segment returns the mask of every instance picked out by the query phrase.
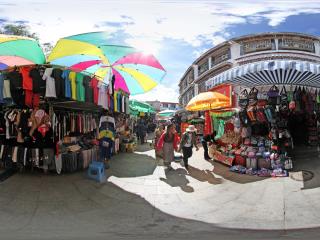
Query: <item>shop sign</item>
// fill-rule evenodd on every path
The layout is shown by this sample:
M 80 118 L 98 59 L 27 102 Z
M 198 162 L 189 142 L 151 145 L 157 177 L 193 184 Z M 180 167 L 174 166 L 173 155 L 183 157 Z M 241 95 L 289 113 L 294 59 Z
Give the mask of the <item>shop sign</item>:
M 223 84 L 216 86 L 210 89 L 209 91 L 213 91 L 218 92 L 226 96 L 230 99 L 229 104 L 226 108 L 231 108 L 235 107 L 236 99 L 235 95 L 233 93 L 233 89 L 232 85 L 228 84 Z

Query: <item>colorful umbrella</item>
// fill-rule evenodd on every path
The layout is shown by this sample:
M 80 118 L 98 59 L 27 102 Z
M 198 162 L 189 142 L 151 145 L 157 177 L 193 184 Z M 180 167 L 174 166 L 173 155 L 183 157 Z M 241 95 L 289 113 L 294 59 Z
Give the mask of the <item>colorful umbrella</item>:
M 37 41 L 31 38 L 19 36 L 9 35 L 4 35 L 0 34 L 0 70 L 4 70 L 10 67 L 17 66 L 29 65 L 38 64 L 45 64 L 45 57 L 42 50 Z
M 65 66 L 74 71 L 81 72 L 97 77 L 98 79 L 108 83 L 112 75 L 115 77 L 115 90 L 121 89 L 133 95 L 147 92 L 153 88 L 161 81 L 165 74 L 165 70 L 153 55 L 145 54 L 131 47 L 112 45 L 107 45 L 107 37 L 105 32 L 97 32 L 95 33 L 86 33 L 67 37 L 59 40 L 49 56 L 48 60 L 51 64 Z
M 191 111 L 202 111 L 215 109 L 219 109 L 230 106 L 229 101 L 231 100 L 226 96 L 220 93 L 216 92 L 210 92 L 212 91 L 208 92 L 201 93 L 190 100 L 186 107 L 186 110 Z

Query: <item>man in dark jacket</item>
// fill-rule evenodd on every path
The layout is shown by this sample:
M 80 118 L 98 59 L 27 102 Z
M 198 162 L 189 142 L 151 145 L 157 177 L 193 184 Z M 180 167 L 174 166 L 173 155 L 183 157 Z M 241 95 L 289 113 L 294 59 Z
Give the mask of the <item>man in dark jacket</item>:
M 201 141 L 204 151 L 204 159 L 207 160 L 211 160 L 210 156 L 209 158 L 208 149 L 208 142 L 210 146 L 213 143 L 215 143 L 215 138 L 214 140 L 215 135 L 215 131 L 213 134 L 211 134 L 203 136 L 203 137 Z

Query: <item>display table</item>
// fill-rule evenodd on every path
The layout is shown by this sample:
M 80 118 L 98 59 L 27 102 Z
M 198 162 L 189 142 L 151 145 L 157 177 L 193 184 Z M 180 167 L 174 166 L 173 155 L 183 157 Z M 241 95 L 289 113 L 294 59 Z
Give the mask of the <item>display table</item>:
M 222 153 L 218 151 L 215 151 L 213 155 L 214 160 L 220 162 L 229 166 L 232 166 L 233 164 L 234 159 L 235 159 L 234 157 L 230 157 L 225 155 Z

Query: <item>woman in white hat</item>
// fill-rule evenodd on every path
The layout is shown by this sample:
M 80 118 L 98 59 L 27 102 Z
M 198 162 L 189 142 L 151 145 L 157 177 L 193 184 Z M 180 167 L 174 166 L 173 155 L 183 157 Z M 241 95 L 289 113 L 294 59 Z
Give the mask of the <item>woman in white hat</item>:
M 181 138 L 181 140 L 179 148 L 181 150 L 182 148 L 183 158 L 184 164 L 186 169 L 188 169 L 188 160 L 192 155 L 193 152 L 192 151 L 193 146 L 195 146 L 197 151 L 199 150 L 199 149 L 196 142 L 196 132 L 197 130 L 194 125 L 189 125 L 185 132 L 183 134 Z

